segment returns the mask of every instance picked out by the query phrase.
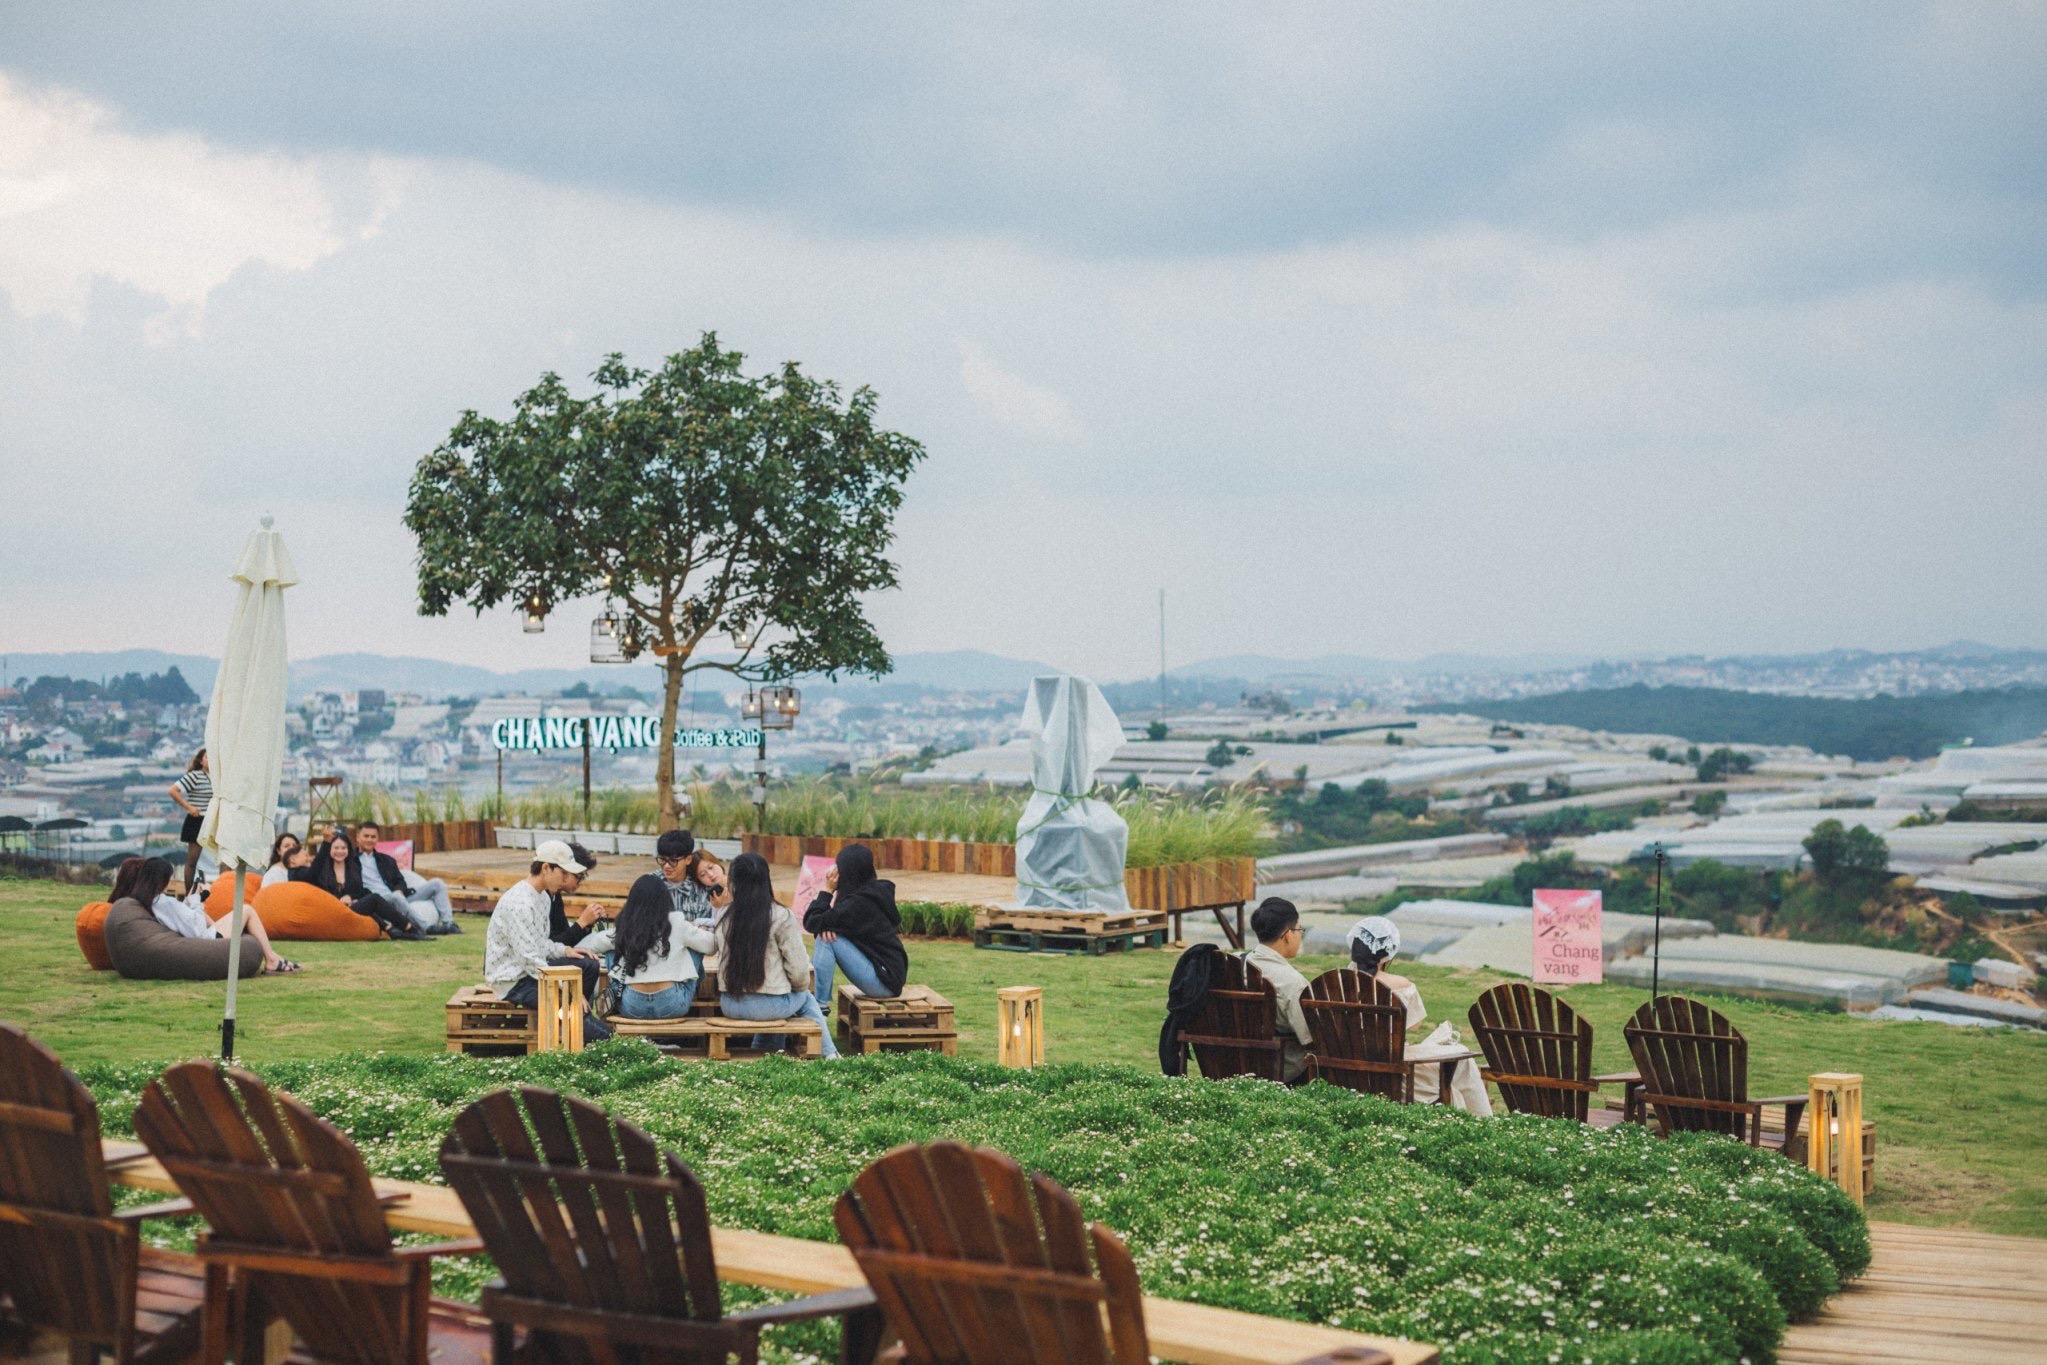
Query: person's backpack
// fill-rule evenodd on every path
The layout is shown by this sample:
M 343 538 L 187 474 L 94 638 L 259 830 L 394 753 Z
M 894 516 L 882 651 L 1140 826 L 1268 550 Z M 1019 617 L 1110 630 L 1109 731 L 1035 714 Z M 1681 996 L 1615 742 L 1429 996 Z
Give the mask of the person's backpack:
M 1162 1073 L 1168 1076 L 1183 1076 L 1186 1071 L 1186 1051 L 1178 1042 L 1178 1035 L 1201 1010 L 1207 999 L 1220 950 L 1212 943 L 1198 943 L 1182 954 L 1174 969 L 1169 985 L 1166 1016 L 1159 1039 L 1159 1054 Z

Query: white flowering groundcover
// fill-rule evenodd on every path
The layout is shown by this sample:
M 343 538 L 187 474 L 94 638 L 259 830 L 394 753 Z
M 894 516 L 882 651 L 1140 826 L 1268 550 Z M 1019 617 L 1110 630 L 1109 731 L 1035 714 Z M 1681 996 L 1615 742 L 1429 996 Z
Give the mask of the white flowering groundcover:
M 865 1163 L 898 1143 L 944 1137 L 996 1147 L 1057 1179 L 1130 1244 L 1148 1293 L 1439 1343 L 1448 1361 L 1770 1362 L 1789 1318 L 1807 1316 L 1869 1262 L 1863 1214 L 1837 1189 L 1782 1159 L 1721 1138 L 1657 1139 L 1633 1125 L 1606 1131 L 1538 1118 L 1473 1119 L 1456 1111 L 1384 1103 L 1319 1084 L 1291 1091 L 1257 1081 L 1171 1080 L 1112 1065 L 1056 1066 L 1026 1073 L 922 1053 L 803 1064 L 774 1059 L 749 1066 L 675 1064 L 636 1041 L 613 1041 L 582 1053 L 511 1059 L 370 1055 L 258 1068 L 350 1135 L 379 1175 L 438 1182 L 436 1153 L 457 1109 L 488 1090 L 519 1081 L 588 1096 L 672 1146 L 701 1176 L 716 1223 L 829 1241 L 832 1203 Z M 123 1129 L 153 1066 L 87 1068 L 108 1131 Z M 814 1324 L 777 1336 L 783 1359 L 830 1355 L 832 1327 Z M 473 1294 L 487 1264 L 451 1264 L 441 1289 Z

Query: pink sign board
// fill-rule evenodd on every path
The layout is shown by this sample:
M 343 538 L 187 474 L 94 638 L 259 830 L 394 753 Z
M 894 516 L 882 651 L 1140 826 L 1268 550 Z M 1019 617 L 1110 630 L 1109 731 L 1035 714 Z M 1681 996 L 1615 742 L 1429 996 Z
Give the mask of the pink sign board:
M 411 870 L 413 866 L 413 843 L 410 839 L 400 841 L 380 841 L 377 845 L 377 850 L 393 858 L 399 867 L 404 870 Z
M 826 878 L 835 866 L 835 860 L 830 857 L 812 855 L 804 857 L 789 908 L 800 922 L 816 895 L 824 891 Z
M 1601 933 L 1602 892 L 1571 889 L 1537 890 L 1533 894 L 1533 980 L 1539 984 L 1599 984 L 1603 979 L 1603 947 Z

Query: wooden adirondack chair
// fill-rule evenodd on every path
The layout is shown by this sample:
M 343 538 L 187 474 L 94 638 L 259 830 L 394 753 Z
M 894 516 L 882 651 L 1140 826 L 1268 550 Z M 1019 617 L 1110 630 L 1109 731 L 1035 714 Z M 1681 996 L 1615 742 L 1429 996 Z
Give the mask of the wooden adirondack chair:
M 1255 967 L 1231 954 L 1218 954 L 1209 991 L 1200 1011 L 1177 1036 L 1183 1050 L 1190 1047 L 1202 1076 L 1215 1081 L 1245 1074 L 1273 1081 L 1282 1081 L 1284 1065 L 1283 1041 L 1277 1036 L 1278 1018 L 1277 1003 L 1273 987 Z
M 1015 1161 L 1000 1151 L 944 1141 L 896 1148 L 863 1169 L 835 1206 L 835 1224 L 866 1276 L 909 1365 L 1149 1365 L 1141 1288 L 1131 1256 L 1115 1233 L 1101 1224 L 1086 1224 L 1074 1196 L 1045 1175 L 1027 1176 Z M 1299 1365 L 1390 1365 L 1390 1358 L 1375 1350 L 1347 1349 Z
M 530 1358 L 556 1365 L 681 1365 L 685 1362 L 726 1362 L 730 1353 L 751 1365 L 758 1357 L 759 1333 L 768 1325 L 837 1316 L 849 1319 L 842 1329 L 842 1359 L 871 1360 L 881 1325 L 872 1293 L 856 1288 L 729 1314 L 723 1313 L 703 1189 L 690 1169 L 642 1130 L 585 1101 L 534 1087 L 495 1091 L 462 1110 L 441 1148 L 440 1163 L 502 1275 L 482 1292 L 481 1310 L 492 1322 L 495 1361 Z M 521 1327 L 527 1332 L 524 1355 L 515 1354 Z
M 192 1212 L 182 1199 L 116 1213 L 111 1208 L 96 1101 L 51 1051 L 16 1027 L 0 1021 L 0 1293 L 11 1299 L 13 1314 L 31 1328 L 69 1338 L 72 1365 L 96 1361 L 104 1348 L 120 1363 L 188 1360 L 199 1348 L 203 1280 L 197 1259 L 140 1246 L 139 1223 L 146 1218 Z
M 1607 1128 L 1621 1121 L 1624 1114 L 1590 1105 L 1601 1084 L 1619 1083 L 1628 1086 L 1627 1118 L 1637 1117 L 1633 1097 L 1639 1077 L 1632 1072 L 1595 1076 L 1591 1072 L 1593 1026 L 1555 994 L 1521 981 L 1497 985 L 1481 995 L 1467 1013 L 1474 1036 L 1489 1063 L 1480 1076 L 1497 1086 L 1504 1104 L 1511 1112 L 1576 1120 Z
M 1314 1041 L 1304 1079 L 1320 1078 L 1342 1087 L 1406 1103 L 1415 1102 L 1415 1068 L 1439 1063 L 1439 1102 L 1449 1105 L 1455 1064 L 1480 1055 L 1470 1050 L 1423 1058 L 1406 1057 L 1407 1019 L 1404 1004 L 1383 983 L 1352 968 L 1335 968 L 1311 980 L 1300 1002 Z
M 430 1257 L 482 1251 L 481 1242 L 460 1241 L 396 1249 L 386 1227 L 383 1207 L 358 1150 L 339 1130 L 248 1072 L 196 1061 L 172 1067 L 145 1089 L 134 1119 L 138 1135 L 210 1226 L 197 1248 L 206 1272 L 203 1360 L 224 1361 L 231 1319 L 241 1325 L 244 1357 L 263 1325 L 281 1316 L 312 1358 L 369 1365 L 427 1361 L 430 1331 L 438 1354 L 481 1358 L 485 1334 L 460 1305 L 435 1306 L 431 1296 Z
M 1642 1078 L 1644 1102 L 1653 1108 L 1659 1133 L 1666 1136 L 1675 1131 L 1719 1132 L 1740 1138 L 1753 1146 L 1771 1146 L 1793 1159 L 1802 1159 L 1804 1139 L 1796 1134 L 1808 1099 L 1806 1094 L 1750 1099 L 1747 1093 L 1747 1046 L 1745 1038 L 1724 1016 L 1701 1003 L 1683 997 L 1661 996 L 1641 1006 L 1623 1031 Z M 1763 1108 L 1782 1105 L 1784 1109 L 1783 1135 L 1765 1135 L 1762 1124 Z

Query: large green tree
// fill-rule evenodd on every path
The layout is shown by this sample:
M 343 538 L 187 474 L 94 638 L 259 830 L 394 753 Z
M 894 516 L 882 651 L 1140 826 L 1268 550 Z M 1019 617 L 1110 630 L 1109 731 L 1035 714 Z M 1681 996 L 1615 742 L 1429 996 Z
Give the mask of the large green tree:
M 925 453 L 918 441 L 875 425 L 876 396 L 864 385 L 843 398 L 837 385 L 805 375 L 794 362 L 761 377 L 743 373 L 744 357 L 707 332 L 698 345 L 649 372 L 609 355 L 593 376 L 595 392 L 578 396 L 553 372 L 520 397 L 508 421 L 465 412 L 446 440 L 416 467 L 404 521 L 417 539 L 421 614 L 535 601 L 542 607 L 604 593 L 627 620 L 630 642 L 658 657 L 664 670 L 662 734 L 672 737 L 686 674 L 712 668 L 755 682 L 814 673 L 884 675 L 891 661 L 863 607 L 862 595 L 896 586 L 896 566 L 887 556 L 905 479 Z M 674 747 L 662 744 L 656 772 L 663 822 L 676 821 Z M 737 653 L 718 644 L 735 635 Z

